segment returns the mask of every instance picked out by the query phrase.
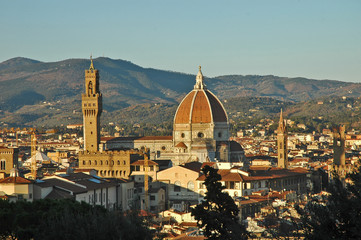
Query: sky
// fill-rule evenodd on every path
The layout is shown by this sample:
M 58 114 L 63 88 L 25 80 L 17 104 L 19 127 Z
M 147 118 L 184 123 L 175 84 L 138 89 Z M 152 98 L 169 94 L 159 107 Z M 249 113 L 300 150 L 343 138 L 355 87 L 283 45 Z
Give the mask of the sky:
M 1 0 L 0 5 L 0 62 L 16 57 L 24 57 L 46 62 L 52 62 L 72 58 L 106 57 L 126 60 L 143 67 L 196 74 L 200 65 L 205 76 L 211 77 L 234 74 L 249 75 L 273 75 L 285 77 L 303 77 L 315 79 L 327 79 L 351 82 L 361 82 L 361 0 L 225 0 L 221 1 L 203 0 L 105 0 L 101 1 L 61 0 Z

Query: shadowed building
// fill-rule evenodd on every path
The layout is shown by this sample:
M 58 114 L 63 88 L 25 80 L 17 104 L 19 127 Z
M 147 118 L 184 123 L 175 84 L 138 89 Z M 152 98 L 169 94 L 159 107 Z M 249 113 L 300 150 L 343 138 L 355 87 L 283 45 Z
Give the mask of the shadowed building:
M 345 178 L 346 174 L 350 172 L 352 168 L 351 167 L 350 165 L 346 165 L 345 156 L 345 142 L 346 138 L 345 127 L 346 126 L 342 125 L 333 128 L 333 143 L 334 159 L 333 161 L 332 170 L 336 172 L 341 178 Z
M 3 179 L 5 176 L 5 174 L 9 176 L 10 172 L 14 167 L 15 165 L 17 168 L 18 162 L 18 152 L 19 152 L 18 148 L 14 148 L 0 147 L 0 172 L 2 176 L 3 174 Z

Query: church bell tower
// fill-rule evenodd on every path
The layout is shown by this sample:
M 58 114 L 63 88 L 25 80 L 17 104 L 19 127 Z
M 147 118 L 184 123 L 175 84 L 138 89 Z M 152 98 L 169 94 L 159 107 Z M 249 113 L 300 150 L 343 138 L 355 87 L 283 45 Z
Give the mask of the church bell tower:
M 279 124 L 277 131 L 277 136 L 278 156 L 278 167 L 283 168 L 288 168 L 288 144 L 287 140 L 288 138 L 286 124 L 283 118 L 282 108 L 281 110 Z
M 100 135 L 100 117 L 102 110 L 102 96 L 99 90 L 99 71 L 95 69 L 94 70 L 93 61 L 91 57 L 91 62 L 89 70 L 85 70 L 85 93 L 82 94 L 82 104 L 84 136 L 84 151 L 95 152 L 99 151 Z

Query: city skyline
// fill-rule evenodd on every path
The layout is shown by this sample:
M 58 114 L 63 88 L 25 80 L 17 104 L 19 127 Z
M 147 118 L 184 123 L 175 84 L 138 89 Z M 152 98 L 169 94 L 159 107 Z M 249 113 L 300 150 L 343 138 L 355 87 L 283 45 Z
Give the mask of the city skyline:
M 181 2 L 167 1 L 109 1 L 101 4 L 94 1 L 74 2 L 67 1 L 59 2 L 39 1 L 35 2 L 18 1 L 1 3 L 3 11 L 0 17 L 0 29 L 2 33 L 0 62 L 19 56 L 47 62 L 52 62 L 72 58 L 87 58 L 92 54 L 94 58 L 101 56 L 130 61 L 140 66 L 194 74 L 194 69 L 201 64 L 205 75 L 211 77 L 235 74 L 273 75 L 287 77 L 303 77 L 315 79 L 327 79 L 361 83 L 361 45 L 361 31 L 359 27 L 361 2 L 357 1 L 230 1 L 226 4 L 214 1 Z

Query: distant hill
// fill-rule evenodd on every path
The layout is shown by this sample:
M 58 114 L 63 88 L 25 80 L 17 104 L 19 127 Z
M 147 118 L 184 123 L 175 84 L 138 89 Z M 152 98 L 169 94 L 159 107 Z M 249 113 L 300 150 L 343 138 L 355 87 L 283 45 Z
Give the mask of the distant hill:
M 90 61 L 86 59 L 72 59 L 56 62 L 43 62 L 19 57 L 0 63 L 0 121 L 12 124 L 33 124 L 50 125 L 54 123 L 72 123 L 81 120 L 81 94 L 84 90 L 84 70 L 89 68 Z M 127 61 L 101 57 L 94 59 L 95 68 L 100 69 L 100 88 L 103 94 L 104 117 L 117 113 L 122 114 L 124 108 L 129 109 L 136 105 L 143 104 L 156 104 L 160 103 L 169 106 L 175 105 L 192 89 L 195 82 L 195 75 L 147 68 L 143 68 Z M 222 100 L 238 97 L 270 97 L 274 99 L 289 102 L 297 102 L 315 99 L 324 96 L 340 96 L 357 97 L 361 95 L 361 84 L 327 80 L 316 80 L 301 78 L 291 78 L 272 76 L 253 76 L 231 75 L 205 79 L 207 87 Z M 197 70 L 195 66 L 195 74 Z

